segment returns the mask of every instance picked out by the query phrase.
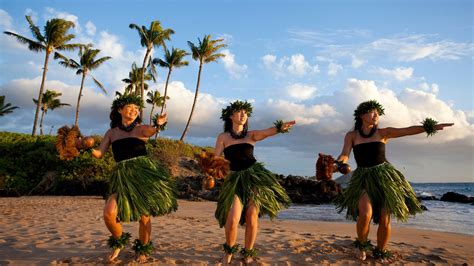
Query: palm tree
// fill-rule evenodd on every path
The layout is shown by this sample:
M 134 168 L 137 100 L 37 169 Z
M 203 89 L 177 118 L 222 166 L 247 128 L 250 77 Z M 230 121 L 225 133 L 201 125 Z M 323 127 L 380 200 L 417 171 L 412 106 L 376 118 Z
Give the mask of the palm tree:
M 147 67 L 148 63 L 153 47 L 165 46 L 164 41 L 166 40 L 170 40 L 170 35 L 175 33 L 172 29 L 162 29 L 160 21 L 152 21 L 148 30 L 144 25 L 140 27 L 135 24 L 131 24 L 128 26 L 132 29 L 136 29 L 139 35 L 142 47 L 146 47 L 146 52 L 143 60 L 142 69 L 144 69 Z M 145 73 L 143 71 L 141 74 L 141 87 L 140 96 L 144 99 L 144 77 Z M 143 109 L 140 116 L 143 117 Z
M 28 21 L 31 32 L 36 40 L 33 40 L 13 32 L 5 31 L 4 33 L 15 38 L 20 42 L 28 45 L 29 50 L 36 52 L 46 51 L 42 78 L 38 98 L 39 99 L 36 110 L 32 133 L 32 137 L 36 135 L 36 130 L 41 100 L 43 95 L 49 58 L 49 55 L 54 51 L 73 50 L 81 46 L 78 44 L 73 44 L 67 43 L 76 36 L 72 34 L 68 34 L 68 30 L 76 25 L 73 22 L 55 18 L 47 21 L 44 30 L 44 34 L 41 34 L 40 30 L 33 22 L 30 16 L 26 16 L 26 20 Z
M 192 59 L 199 61 L 199 68 L 197 81 L 194 99 L 190 115 L 185 128 L 179 141 L 183 141 L 185 137 L 190 126 L 190 123 L 194 112 L 199 90 L 201 73 L 203 65 L 204 64 L 212 62 L 216 62 L 220 57 L 224 57 L 225 55 L 221 53 L 217 53 L 218 50 L 227 46 L 226 44 L 222 43 L 223 39 L 218 39 L 212 40 L 210 35 L 205 35 L 202 41 L 198 38 L 198 46 L 188 40 L 188 44 L 192 52 Z
M 76 74 L 78 75 L 82 75 L 81 85 L 77 101 L 76 110 L 75 122 L 75 126 L 78 126 L 78 121 L 80 106 L 80 102 L 84 85 L 85 79 L 89 72 L 93 70 L 98 68 L 101 64 L 112 58 L 108 56 L 96 59 L 96 57 L 100 51 L 99 49 L 92 49 L 92 44 L 80 47 L 79 54 L 79 62 L 74 61 L 76 60 L 65 58 L 58 54 L 55 55 L 55 59 L 60 58 L 63 60 L 58 63 L 67 68 L 77 69 Z M 97 86 L 105 93 L 107 92 L 104 87 L 94 76 L 90 75 Z
M 12 113 L 14 109 L 16 109 L 19 107 L 15 106 L 11 106 L 11 103 L 9 103 L 5 104 L 5 96 L 3 95 L 1 96 L 0 97 L 0 116 L 3 116 L 9 113 Z
M 55 99 L 58 97 L 62 95 L 62 93 L 57 92 L 53 90 L 46 90 L 46 91 L 41 99 L 42 101 L 40 105 L 41 105 L 42 114 L 40 122 L 40 135 L 43 135 L 43 121 L 48 109 L 53 110 L 57 108 L 59 108 L 63 106 L 70 106 L 70 104 L 65 103 L 61 103 L 59 99 Z M 38 104 L 40 102 L 36 99 L 32 99 L 34 103 Z
M 143 68 L 138 68 L 134 62 L 132 65 L 132 69 L 129 73 L 129 77 L 121 80 L 127 84 L 128 84 L 125 89 L 126 94 L 127 93 L 134 93 L 135 95 L 139 95 L 139 88 L 141 88 L 143 83 L 143 86 L 144 90 L 148 90 L 148 84 L 144 81 L 149 81 L 154 79 L 154 75 L 151 73 L 147 72 L 147 73 L 143 75 L 143 81 L 142 83 L 142 78 Z
M 184 57 L 190 54 L 186 52 L 187 51 L 181 49 L 175 48 L 173 46 L 171 53 L 166 47 L 164 48 L 165 54 L 164 60 L 155 58 L 152 62 L 153 65 L 157 64 L 162 67 L 167 68 L 169 69 L 168 73 L 165 86 L 164 97 L 164 101 L 159 115 L 163 114 L 164 109 L 166 104 L 167 94 L 167 90 L 170 77 L 172 71 L 174 67 L 178 68 L 184 66 L 186 66 L 190 63 L 187 61 L 183 61 Z
M 146 99 L 146 102 L 152 105 L 151 111 L 150 114 L 150 124 L 154 123 L 153 122 L 152 120 L 154 108 L 156 106 L 163 106 L 165 101 L 165 96 L 161 96 L 160 92 L 158 91 L 151 91 L 147 93 L 148 99 Z M 170 98 L 168 97 L 167 97 L 168 99 Z

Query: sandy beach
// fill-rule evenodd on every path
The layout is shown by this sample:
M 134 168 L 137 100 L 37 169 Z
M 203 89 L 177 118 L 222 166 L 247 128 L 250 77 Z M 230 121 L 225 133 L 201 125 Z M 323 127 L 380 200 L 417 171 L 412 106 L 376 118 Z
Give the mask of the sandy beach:
M 38 197 L 0 198 L 0 265 L 90 264 L 105 264 L 105 257 L 109 251 L 105 242 L 109 235 L 102 218 L 103 199 L 99 197 L 56 197 L 42 196 Z M 336 223 L 313 221 L 275 220 L 261 219 L 256 247 L 259 253 L 257 265 L 266 265 L 360 264 L 354 257 L 354 250 L 351 245 L 355 235 L 355 225 L 351 223 Z M 224 241 L 224 230 L 220 228 L 214 218 L 215 202 L 193 202 L 180 200 L 178 212 L 165 216 L 152 219 L 152 240 L 156 248 L 148 261 L 150 265 L 215 265 L 222 255 L 221 245 Z M 397 265 L 406 264 L 473 264 L 474 237 L 470 235 L 394 227 L 389 247 L 395 254 Z M 118 256 L 117 264 L 134 264 L 134 255 L 129 247 Z M 138 223 L 124 224 L 124 231 L 131 232 L 133 239 L 137 237 Z M 243 227 L 239 231 L 238 243 L 243 243 Z M 232 262 L 236 265 L 240 265 L 240 256 L 236 256 Z M 366 264 L 378 264 L 373 258 L 369 257 Z M 375 226 L 369 238 L 375 243 Z

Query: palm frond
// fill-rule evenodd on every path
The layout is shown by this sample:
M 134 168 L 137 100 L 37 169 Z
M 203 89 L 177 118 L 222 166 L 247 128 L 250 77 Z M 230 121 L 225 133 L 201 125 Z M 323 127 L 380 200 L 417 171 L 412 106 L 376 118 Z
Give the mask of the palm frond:
M 28 21 L 29 27 L 33 35 L 39 42 L 44 43 L 45 43 L 45 39 L 43 35 L 41 33 L 39 28 L 35 25 L 30 16 L 26 16 L 26 20 Z
M 55 49 L 62 51 L 74 51 L 76 49 L 81 47 L 83 45 L 81 44 L 63 44 L 59 46 L 55 46 Z
M 107 94 L 107 92 L 103 85 L 97 80 L 96 79 L 96 78 L 91 75 L 92 78 L 95 84 L 106 94 Z
M 29 49 L 36 52 L 40 52 L 46 50 L 46 46 L 40 42 L 36 41 L 30 39 L 13 32 L 5 31 L 4 30 L 4 34 L 15 37 L 20 43 L 27 44 Z
M 93 70 L 94 69 L 98 68 L 100 65 L 108 60 L 112 59 L 112 57 L 108 56 L 104 57 L 103 57 L 95 61 L 90 65 L 89 64 L 89 69 Z

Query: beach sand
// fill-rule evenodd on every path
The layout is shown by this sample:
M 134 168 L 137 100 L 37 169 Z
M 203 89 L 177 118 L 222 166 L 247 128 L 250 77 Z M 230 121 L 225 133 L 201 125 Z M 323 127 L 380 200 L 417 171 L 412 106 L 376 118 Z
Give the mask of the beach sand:
M 36 197 L 0 198 L 0 265 L 63 264 L 105 264 L 105 257 L 110 251 L 107 246 L 106 241 L 109 235 L 102 218 L 103 199 L 99 197 L 72 197 L 34 196 Z M 312 221 L 276 220 L 260 219 L 256 247 L 259 253 L 257 265 L 303 265 L 326 264 L 350 265 L 361 264 L 354 257 L 353 241 L 355 237 L 355 224 Z M 178 212 L 162 217 L 152 218 L 152 239 L 155 249 L 148 262 L 152 265 L 215 265 L 223 254 L 224 230 L 220 228 L 214 218 L 215 202 L 193 202 L 180 200 Z M 474 236 L 408 228 L 394 227 L 389 247 L 395 254 L 397 265 L 408 264 L 474 264 Z M 129 247 L 122 251 L 117 261 L 118 264 L 134 264 L 134 255 Z M 126 223 L 123 230 L 132 233 L 132 239 L 137 237 L 138 223 Z M 238 243 L 243 243 L 243 226 L 239 230 Z M 234 265 L 240 265 L 240 257 L 238 254 L 233 261 Z M 375 243 L 375 225 L 369 238 Z M 377 264 L 370 255 L 366 264 Z

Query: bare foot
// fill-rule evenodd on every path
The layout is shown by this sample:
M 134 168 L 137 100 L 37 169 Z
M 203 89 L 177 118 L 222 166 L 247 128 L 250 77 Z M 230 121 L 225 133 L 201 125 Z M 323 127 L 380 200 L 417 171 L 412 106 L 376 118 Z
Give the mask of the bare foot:
M 230 265 L 230 264 L 232 260 L 233 254 L 229 254 L 225 253 L 225 254 L 219 262 L 223 264 L 224 265 Z
M 147 262 L 148 258 L 146 255 L 140 255 L 136 258 L 136 262 L 140 263 L 144 263 Z
M 251 257 L 246 257 L 248 258 L 243 258 L 243 261 L 244 265 L 252 265 L 254 263 L 254 259 Z
M 112 253 L 112 255 L 111 253 L 108 257 L 108 262 L 113 262 L 118 256 L 121 250 L 122 249 L 114 249 Z
M 363 250 L 357 250 L 358 254 L 357 253 L 357 258 L 362 261 L 365 261 L 366 259 L 366 252 Z

